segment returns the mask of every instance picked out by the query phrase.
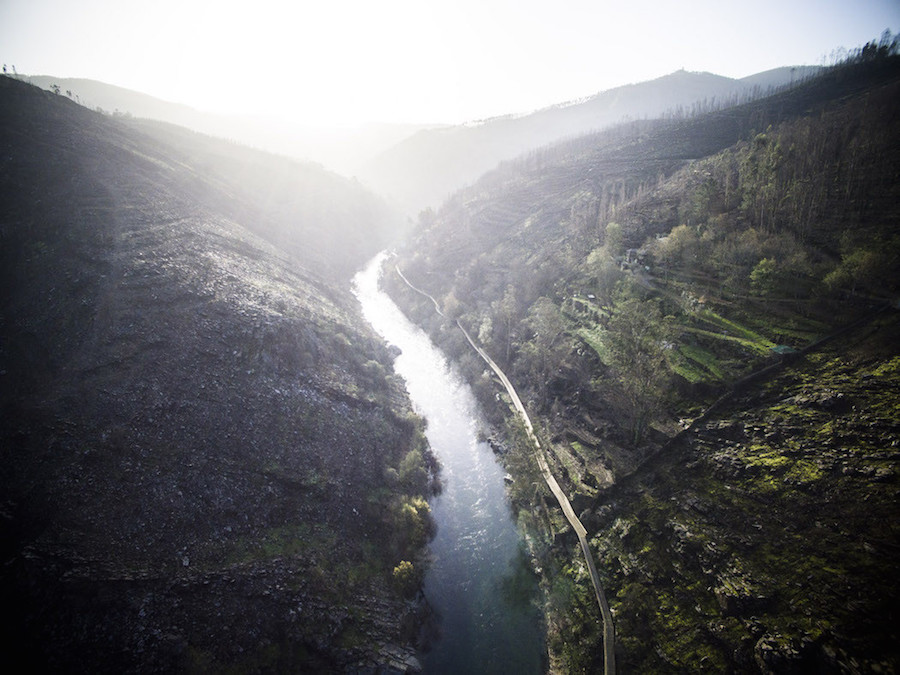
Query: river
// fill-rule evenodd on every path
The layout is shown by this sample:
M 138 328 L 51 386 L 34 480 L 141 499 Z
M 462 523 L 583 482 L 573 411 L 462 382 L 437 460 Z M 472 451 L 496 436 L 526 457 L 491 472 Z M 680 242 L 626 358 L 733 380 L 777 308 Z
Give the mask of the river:
M 477 440 L 482 417 L 472 391 L 423 331 L 409 321 L 387 295 L 377 288 L 384 254 L 378 255 L 354 279 L 354 293 L 361 302 L 364 316 L 386 341 L 402 350 L 393 367 L 404 380 L 416 411 L 427 420 L 426 436 L 441 465 L 442 493 L 430 502 L 438 533 L 429 545 L 433 560 L 424 580 L 424 594 L 439 618 L 439 635 L 428 652 L 419 656 L 426 673 L 540 673 L 544 671 L 544 638 L 536 605 L 537 583 L 529 568 L 505 492 L 504 473 L 487 443 Z

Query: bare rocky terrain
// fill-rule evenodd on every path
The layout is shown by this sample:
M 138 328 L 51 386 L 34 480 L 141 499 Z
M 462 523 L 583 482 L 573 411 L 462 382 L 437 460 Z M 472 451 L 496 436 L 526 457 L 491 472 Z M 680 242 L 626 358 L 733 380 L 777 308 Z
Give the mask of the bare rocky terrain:
M 344 669 L 406 666 L 415 632 L 410 622 L 419 606 L 405 600 L 390 574 L 401 559 L 417 560 L 422 542 L 399 537 L 393 517 L 404 500 L 428 492 L 427 475 L 434 467 L 402 386 L 390 373 L 391 356 L 361 318 L 349 292 L 349 275 L 390 236 L 393 221 L 387 209 L 352 183 L 320 170 L 163 125 L 107 117 L 7 77 L 0 79 L 0 438 L 3 609 L 6 653 L 21 657 L 30 669 L 81 672 Z M 412 452 L 421 465 L 416 478 L 387 483 L 384 476 Z

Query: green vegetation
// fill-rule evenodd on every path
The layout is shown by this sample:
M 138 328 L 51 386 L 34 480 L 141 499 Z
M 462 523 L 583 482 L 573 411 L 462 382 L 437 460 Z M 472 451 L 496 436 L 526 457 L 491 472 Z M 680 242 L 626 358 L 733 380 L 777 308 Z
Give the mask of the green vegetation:
M 688 342 L 684 342 L 678 346 L 677 350 L 670 355 L 669 365 L 675 373 L 683 377 L 691 383 L 695 383 L 706 380 L 721 381 L 725 379 L 725 374 L 712 351 Z
M 672 347 L 666 344 L 665 338 L 668 333 L 657 303 L 651 300 L 643 301 L 631 298 L 616 301 L 612 316 L 602 337 L 609 364 L 626 395 L 631 419 L 630 430 L 632 443 L 636 445 L 641 442 L 645 429 L 661 404 L 666 384 L 666 351 Z
M 422 573 L 409 561 L 404 560 L 394 567 L 392 575 L 394 582 L 402 594 L 407 597 L 412 597 L 420 589 L 422 581 Z
M 595 496 L 584 511 L 616 614 L 626 670 L 636 672 L 786 670 L 818 664 L 837 670 L 855 662 L 886 670 L 898 666 L 887 626 L 893 623 L 886 562 L 897 543 L 894 462 L 900 394 L 892 380 L 896 362 L 896 313 L 872 319 L 900 293 L 900 183 L 900 58 L 891 46 L 873 48 L 815 79 L 764 100 L 694 119 L 639 122 L 568 142 L 503 166 L 449 200 L 400 257 L 404 272 L 438 298 L 453 294 L 459 319 L 510 375 L 549 447 L 558 446 L 553 468 L 569 493 Z M 569 565 L 573 542 L 566 542 L 558 516 L 522 478 L 534 468 L 513 452 L 507 464 L 516 481 L 512 490 L 544 574 L 552 655 L 561 670 L 590 669 L 597 645 L 589 612 L 594 603 Z M 397 285 L 395 295 L 467 372 L 496 422 L 508 414 L 507 402 L 484 383 L 483 368 L 424 305 Z M 853 336 L 822 353 L 795 352 L 863 317 Z M 767 377 L 748 381 L 709 418 L 688 427 L 705 409 L 747 376 L 770 366 Z M 600 492 L 588 480 L 607 471 L 617 484 Z
M 898 535 L 894 514 L 893 496 L 899 476 L 879 459 L 900 436 L 900 414 L 874 411 L 873 402 L 900 396 L 900 380 L 890 366 L 900 323 L 895 317 L 881 325 L 877 340 L 851 339 L 784 372 L 767 385 L 763 399 L 754 393 L 738 399 L 690 437 L 675 446 L 645 476 L 628 479 L 608 496 L 629 519 L 609 520 L 591 542 L 610 574 L 608 586 L 629 668 L 642 672 L 739 668 L 767 654 L 786 669 L 825 658 L 834 668 L 846 652 L 872 665 L 896 662 L 896 653 L 878 627 L 895 592 L 877 581 L 891 566 L 886 552 Z M 875 363 L 884 376 L 862 380 L 855 375 L 860 363 Z M 859 414 L 840 402 L 847 397 L 867 413 Z M 873 427 L 881 430 L 879 444 L 870 444 Z M 771 636 L 773 652 L 762 650 Z M 869 478 L 881 470 L 879 481 Z M 781 403 L 788 395 L 795 403 Z

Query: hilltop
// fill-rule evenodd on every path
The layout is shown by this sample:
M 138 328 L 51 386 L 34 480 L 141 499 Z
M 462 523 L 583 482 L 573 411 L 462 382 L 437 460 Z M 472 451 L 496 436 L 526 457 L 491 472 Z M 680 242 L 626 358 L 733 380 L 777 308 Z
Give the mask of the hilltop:
M 391 355 L 361 317 L 349 290 L 349 274 L 395 234 L 397 221 L 382 203 L 352 182 L 319 169 L 163 124 L 105 116 L 5 76 L 0 79 L 0 288 L 0 421 L 4 645 L 32 669 L 101 672 L 196 670 L 332 670 L 395 664 L 411 653 L 416 606 L 406 600 L 410 580 L 394 572 L 403 559 L 418 573 L 429 516 L 425 502 L 435 465 L 401 383 L 391 374 Z
M 372 123 L 350 128 L 326 128 L 298 123 L 282 116 L 242 115 L 209 112 L 96 80 L 81 78 L 61 78 L 50 75 L 34 75 L 23 78 L 28 82 L 49 91 L 55 90 L 86 107 L 119 117 L 129 117 L 160 121 L 300 160 L 319 163 L 330 170 L 352 176 L 363 163 L 428 125 Z
M 898 667 L 888 570 L 898 543 L 896 523 L 896 339 L 900 243 L 897 238 L 900 65 L 892 47 L 869 45 L 846 62 L 787 91 L 712 112 L 636 121 L 539 149 L 504 163 L 421 218 L 416 232 L 395 261 L 411 281 L 431 295 L 481 343 L 515 383 L 552 457 L 553 469 L 588 529 L 621 635 L 618 661 L 639 672 L 817 669 L 889 669 Z M 460 365 L 510 444 L 505 460 L 515 480 L 511 491 L 544 577 L 553 661 L 560 670 L 592 670 L 601 651 L 599 622 L 583 569 L 571 562 L 575 539 L 547 496 L 533 490 L 535 467 L 506 421 L 510 411 L 492 379 L 461 337 L 400 281 L 388 276 L 390 293 Z M 838 341 L 818 342 L 854 324 Z
M 819 72 L 817 66 L 783 67 L 739 79 L 702 72 L 678 71 L 657 79 L 610 89 L 581 100 L 562 103 L 526 114 L 505 116 L 459 125 L 406 125 L 372 124 L 350 129 L 310 128 L 284 119 L 209 113 L 110 84 L 87 79 L 34 75 L 26 80 L 49 91 L 54 89 L 85 106 L 118 116 L 161 121 L 284 155 L 317 162 L 346 175 L 354 175 L 410 215 L 437 205 L 455 190 L 472 182 L 501 162 L 565 138 L 572 138 L 628 120 L 656 118 L 663 114 L 679 116 L 731 105 L 782 87 L 799 83 Z
M 454 191 L 473 182 L 501 162 L 560 140 L 584 135 L 628 120 L 656 118 L 666 114 L 680 116 L 693 111 L 726 107 L 737 102 L 810 77 L 819 69 L 812 67 L 778 68 L 739 80 L 702 72 L 679 71 L 650 81 L 613 88 L 582 100 L 556 105 L 526 114 L 494 118 L 470 124 L 433 129 L 424 129 L 384 151 L 359 169 L 359 175 L 363 180 L 413 214 L 427 207 L 436 207 Z

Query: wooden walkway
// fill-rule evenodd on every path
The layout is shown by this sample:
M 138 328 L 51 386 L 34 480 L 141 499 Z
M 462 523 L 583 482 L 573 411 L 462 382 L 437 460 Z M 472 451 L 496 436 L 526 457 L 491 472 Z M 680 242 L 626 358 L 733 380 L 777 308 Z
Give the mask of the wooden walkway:
M 604 666 L 604 675 L 615 675 L 615 631 L 612 616 L 588 543 L 586 530 L 574 511 L 567 497 L 552 474 L 539 441 L 533 430 L 533 426 L 521 400 L 512 384 L 502 370 L 474 340 L 457 320 L 456 324 L 472 347 L 491 368 L 504 386 L 523 422 L 527 435 L 535 449 L 535 453 L 543 478 L 558 502 L 567 520 L 577 535 L 593 586 L 603 622 Z M 411 284 L 397 265 L 396 272 L 408 286 L 431 301 L 439 315 L 446 318 L 437 302 L 432 296 Z

